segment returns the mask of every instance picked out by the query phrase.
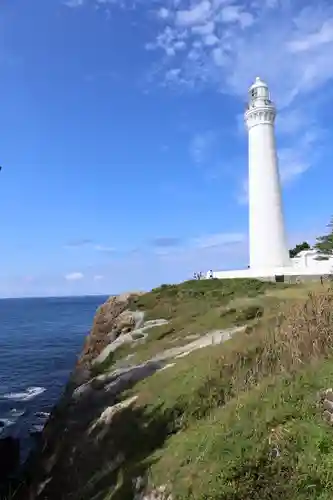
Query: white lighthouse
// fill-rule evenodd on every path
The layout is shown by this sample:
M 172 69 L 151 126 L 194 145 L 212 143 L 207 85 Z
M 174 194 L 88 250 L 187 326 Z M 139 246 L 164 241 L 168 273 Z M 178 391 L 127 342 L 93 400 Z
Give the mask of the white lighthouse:
M 222 279 L 251 278 L 277 280 L 286 279 L 290 282 L 298 277 L 302 279 L 307 276 L 311 279 L 325 275 L 333 275 L 333 256 L 325 260 L 318 259 L 319 255 L 317 251 L 313 249 L 303 251 L 290 260 L 284 224 L 283 207 L 274 129 L 276 114 L 276 108 L 270 97 L 268 85 L 257 77 L 255 83 L 249 88 L 249 101 L 244 117 L 248 131 L 249 193 L 249 244 L 250 264 L 249 268 L 215 271 L 208 271 L 205 277 Z
M 255 272 L 270 271 L 274 274 L 278 273 L 278 269 L 290 266 L 290 261 L 284 224 L 283 207 L 274 129 L 276 110 L 274 103 L 270 99 L 268 85 L 257 77 L 255 83 L 249 88 L 249 102 L 245 114 L 245 120 L 248 131 L 249 177 L 249 227 L 250 249 L 250 269 Z

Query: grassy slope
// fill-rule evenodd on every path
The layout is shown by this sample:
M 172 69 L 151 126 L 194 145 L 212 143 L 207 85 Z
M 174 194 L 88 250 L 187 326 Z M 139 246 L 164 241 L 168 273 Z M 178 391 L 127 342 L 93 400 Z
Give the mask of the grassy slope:
M 139 475 L 146 477 L 151 487 L 167 484 L 174 498 L 185 500 L 219 500 L 294 499 L 327 499 L 332 497 L 333 477 L 333 430 L 324 422 L 316 401 L 318 390 L 333 386 L 333 365 L 331 351 L 333 336 L 332 309 L 333 297 L 330 291 L 317 286 L 314 296 L 308 293 L 314 285 L 286 287 L 246 280 L 187 282 L 179 286 L 162 287 L 136 299 L 133 308 L 147 310 L 149 319 L 166 318 L 171 320 L 170 325 L 156 329 L 148 343 L 140 346 L 143 359 L 169 345 L 171 339 L 179 342 L 190 333 L 198 333 L 244 321 L 247 317 L 253 323 L 253 314 L 248 314 L 249 308 L 264 308 L 263 317 L 248 334 L 240 333 L 225 344 L 205 348 L 177 361 L 176 365 L 140 383 L 124 396 L 140 395 L 135 410 L 125 411 L 113 423 L 114 444 L 124 453 L 126 460 L 108 486 L 107 476 L 108 464 L 106 459 L 98 473 L 92 475 L 85 488 L 86 498 L 124 500 L 132 498 L 133 479 Z
M 135 405 L 118 413 L 98 437 L 88 437 L 87 428 L 100 415 L 101 408 L 88 407 L 93 419 L 89 417 L 86 424 L 82 414 L 78 437 L 72 436 L 79 454 L 71 474 L 74 490 L 63 499 L 90 500 L 133 500 L 133 480 L 139 476 L 144 477 L 149 487 L 166 485 L 172 493 L 173 500 L 257 500 L 261 499 L 324 500 L 331 498 L 333 483 L 333 429 L 322 420 L 321 410 L 316 406 L 317 391 L 333 385 L 333 364 L 331 360 L 333 340 L 333 293 L 320 285 L 310 297 L 313 285 L 288 287 L 251 280 L 209 280 L 184 283 L 177 286 L 163 286 L 135 299 L 131 305 L 132 309 L 146 310 L 148 319 L 167 318 L 171 323 L 152 331 L 147 342 L 135 347 L 136 360 L 146 359 L 165 348 L 184 343 L 187 335 L 204 333 L 210 330 L 247 322 L 254 326 L 245 333 L 240 333 L 224 344 L 206 347 L 178 360 L 174 366 L 153 375 L 122 395 L 122 399 L 138 395 Z M 102 366 L 105 371 L 120 357 L 135 352 L 128 345 Z M 167 500 L 167 496 L 159 496 L 154 500 Z M 118 457 L 120 466 L 114 466 Z
M 157 484 L 165 482 L 165 471 L 168 471 L 168 479 L 175 497 L 181 499 L 213 499 L 236 500 L 275 499 L 284 498 L 296 500 L 307 499 L 327 500 L 332 498 L 333 476 L 333 450 L 332 429 L 322 421 L 315 403 L 317 392 L 324 386 L 331 386 L 333 377 L 333 363 L 326 361 L 319 367 L 310 367 L 293 377 L 269 378 L 248 392 L 244 392 L 221 408 L 214 409 L 205 419 L 196 422 L 185 432 L 179 433 L 170 439 L 163 450 L 156 454 L 156 461 L 153 466 L 151 481 Z
M 168 324 L 151 329 L 147 340 L 141 344 L 136 344 L 134 350 L 131 345 L 125 345 L 109 357 L 97 371 L 104 371 L 116 361 L 130 354 L 134 355 L 132 362 L 144 361 L 165 349 L 186 344 L 190 341 L 187 337 L 191 335 L 201 335 L 209 331 L 249 323 L 262 313 L 265 306 L 266 312 L 270 311 L 272 306 L 281 301 L 274 296 L 288 290 L 293 293 L 291 289 L 282 284 L 277 285 L 269 282 L 262 282 L 255 280 L 241 279 L 237 280 L 214 280 L 188 281 L 178 285 L 163 285 L 146 294 L 137 297 L 132 300 L 131 309 L 145 311 L 145 320 L 162 319 L 170 320 Z

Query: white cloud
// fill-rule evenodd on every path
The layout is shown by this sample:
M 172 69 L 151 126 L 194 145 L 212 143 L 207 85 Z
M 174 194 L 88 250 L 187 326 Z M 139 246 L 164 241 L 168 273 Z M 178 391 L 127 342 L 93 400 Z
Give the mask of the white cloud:
M 316 31 L 308 35 L 301 35 L 293 41 L 289 42 L 289 46 L 292 52 L 298 53 L 316 49 L 325 44 L 331 44 L 333 41 L 333 19 L 324 22 L 320 28 Z
M 314 145 L 318 140 L 319 130 L 310 130 L 300 137 L 295 147 L 283 148 L 278 152 L 279 160 L 279 164 L 281 181 L 284 185 L 291 182 L 304 173 L 311 167 L 314 162 L 314 153 L 313 155 Z
M 65 278 L 68 281 L 78 281 L 83 279 L 84 278 L 84 274 L 81 272 L 73 272 L 66 275 Z
M 71 249 L 76 249 L 88 246 L 92 244 L 92 240 L 91 239 L 83 238 L 84 239 L 79 239 L 73 240 L 64 245 L 64 248 Z
M 94 281 L 99 281 L 105 278 L 104 277 L 103 275 L 96 275 L 93 277 Z
M 186 10 L 180 10 L 176 11 L 175 21 L 177 25 L 182 26 L 189 26 L 198 25 L 204 23 L 208 18 L 211 13 L 212 6 L 210 0 L 203 0 L 196 3 L 190 8 Z
M 168 5 L 168 16 L 165 27 L 160 28 L 155 40 L 149 44 L 151 48 L 162 49 L 171 58 L 161 61 L 161 77 L 174 66 L 173 56 L 177 53 L 175 46 L 180 35 L 187 48 L 177 60 L 179 83 L 187 82 L 192 79 L 197 84 L 212 84 L 223 91 L 244 97 L 244 89 L 258 73 L 270 83 L 279 106 L 286 106 L 299 95 L 309 92 L 333 78 L 333 5 L 321 0 L 316 4 L 305 1 L 301 6 L 299 0 L 277 1 L 279 0 L 253 1 L 246 4 L 235 1 L 195 0 L 191 2 L 184 0 L 175 1 L 169 0 Z M 207 39 L 208 34 L 217 37 Z
M 244 242 L 246 238 L 243 233 L 218 233 L 216 234 L 212 234 L 200 237 L 193 240 L 194 247 L 201 249 L 219 247 L 223 247 L 234 244 L 238 244 Z
M 197 26 L 193 26 L 192 29 L 192 33 L 199 35 L 209 35 L 213 33 L 215 28 L 215 23 L 211 21 L 204 24 Z
M 114 252 L 116 248 L 112 247 L 99 244 L 94 246 L 94 249 L 97 251 L 109 253 L 110 252 Z
M 278 139 L 283 136 L 283 142 L 279 152 L 283 183 L 288 183 L 303 175 L 313 164 L 313 150 L 318 149 L 318 132 L 311 144 L 312 150 L 303 140 L 309 130 L 317 131 L 317 117 L 321 117 L 319 106 L 329 105 L 331 96 L 320 90 L 333 79 L 333 3 L 323 0 L 315 2 L 296 0 L 252 0 L 245 2 L 234 0 L 155 0 L 147 5 L 146 0 L 123 0 L 120 4 L 113 2 L 114 6 L 132 7 L 133 3 L 148 11 L 147 19 L 155 18 L 155 22 L 147 33 L 154 33 L 151 39 L 146 41 L 145 48 L 156 53 L 155 68 L 151 80 L 159 81 L 165 86 L 183 86 L 189 89 L 203 86 L 215 89 L 226 95 L 233 95 L 245 102 L 246 88 L 258 74 L 266 79 L 279 110 L 277 125 Z M 199 134 L 193 140 L 190 148 L 193 159 L 198 163 L 206 161 L 210 139 Z M 244 187 L 242 199 L 247 194 Z
M 288 136 L 297 134 L 304 129 L 305 124 L 307 124 L 307 127 L 313 128 L 314 123 L 311 122 L 309 114 L 307 114 L 307 110 L 295 108 L 289 108 L 277 113 L 276 124 L 276 130 L 279 135 L 284 135 Z M 244 122 L 243 127 L 244 129 Z
M 83 6 L 85 2 L 85 0 L 64 0 L 64 5 L 71 8 L 75 8 Z
M 203 253 L 208 256 L 210 251 L 217 251 L 222 253 L 226 252 L 229 253 L 230 247 L 241 247 L 243 248 L 247 238 L 245 233 L 239 232 L 223 232 L 221 233 L 205 234 L 200 236 L 189 238 L 174 246 L 165 247 L 158 247 L 153 249 L 153 254 L 160 257 L 165 257 L 176 260 L 192 253 L 203 255 Z
M 182 84 L 191 82 L 216 85 L 221 91 L 244 97 L 244 87 L 248 84 L 259 74 L 270 83 L 279 107 L 286 106 L 299 95 L 312 91 L 333 78 L 333 4 L 324 0 L 316 2 L 293 0 L 252 0 L 246 3 L 235 0 L 155 0 L 147 5 L 146 0 L 91 0 L 86 3 L 113 8 L 123 8 L 131 10 L 138 5 L 147 11 L 147 19 L 151 19 L 152 6 L 159 22 L 146 32 L 155 31 L 155 37 L 146 44 L 146 49 L 163 51 L 167 58 L 160 61 L 160 73 L 163 79 L 174 66 L 174 57 L 177 56 L 178 82 Z M 78 7 L 84 4 L 86 0 L 66 0 L 67 4 Z M 213 34 L 216 38 L 206 38 Z
M 161 7 L 157 12 L 157 16 L 161 19 L 166 19 L 170 16 L 170 12 L 167 8 L 163 7 Z
M 234 23 L 238 22 L 243 29 L 252 25 L 254 21 L 253 15 L 249 12 L 245 12 L 241 6 L 237 5 L 230 5 L 221 9 L 219 15 L 219 19 L 225 23 Z
M 204 44 L 207 46 L 212 46 L 217 44 L 218 42 L 218 37 L 214 34 L 209 34 L 211 35 L 207 35 L 204 39 Z

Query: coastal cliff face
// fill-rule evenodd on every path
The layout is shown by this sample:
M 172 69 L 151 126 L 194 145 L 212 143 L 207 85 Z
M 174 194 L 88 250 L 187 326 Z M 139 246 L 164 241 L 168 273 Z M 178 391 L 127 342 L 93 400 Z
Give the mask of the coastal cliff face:
M 134 314 L 128 308 L 130 300 L 140 295 L 128 293 L 111 297 L 99 307 L 95 315 L 91 332 L 87 337 L 75 368 L 65 389 L 63 396 L 53 411 L 42 435 L 36 454 L 30 461 L 26 483 L 19 488 L 17 498 L 28 499 L 50 499 L 75 498 L 82 485 L 82 473 L 89 469 L 92 460 L 99 460 L 99 453 L 94 444 L 94 439 L 89 437 L 89 430 L 94 419 L 100 415 L 102 409 L 116 403 L 115 394 L 108 396 L 102 392 L 104 382 L 93 377 L 92 372 L 93 363 L 108 345 L 124 333 L 128 334 L 135 326 Z M 92 391 L 96 392 L 97 398 L 92 397 Z M 77 471 L 82 468 L 82 472 Z
M 309 290 L 301 286 L 288 287 L 251 280 L 209 280 L 188 282 L 177 286 L 163 286 L 146 294 L 130 293 L 110 298 L 97 310 L 91 331 L 62 397 L 52 413 L 43 433 L 36 454 L 31 457 L 26 473 L 13 497 L 18 500 L 205 500 L 242 500 L 257 498 L 287 499 L 318 498 L 317 492 L 333 479 L 333 472 L 324 467 L 325 459 L 319 454 L 320 442 L 330 439 L 331 426 L 322 420 L 322 402 L 313 410 L 318 391 L 329 388 L 329 379 L 333 380 L 333 364 L 330 360 L 333 337 L 332 293 L 325 289 L 308 296 Z M 300 472 L 295 473 L 299 460 L 297 439 L 301 440 L 305 453 Z M 315 484 L 310 462 L 305 460 L 313 455 L 320 470 Z M 302 425 L 308 427 L 303 437 L 299 430 Z M 310 444 L 312 435 L 317 440 L 315 445 Z M 316 484 L 315 497 L 310 486 Z

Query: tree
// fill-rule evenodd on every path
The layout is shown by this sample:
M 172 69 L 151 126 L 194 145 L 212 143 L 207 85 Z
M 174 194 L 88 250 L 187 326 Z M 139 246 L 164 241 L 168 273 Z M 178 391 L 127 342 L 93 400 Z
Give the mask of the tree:
M 318 252 L 320 254 L 318 257 L 319 260 L 324 260 L 333 255 L 333 216 L 327 226 L 329 230 L 327 234 L 316 238 L 317 242 L 315 243 L 314 247 Z
M 311 247 L 308 242 L 304 241 L 303 243 L 297 244 L 294 248 L 289 250 L 289 254 L 290 258 L 292 258 L 298 255 L 301 251 L 306 250 L 310 250 L 311 248 Z

